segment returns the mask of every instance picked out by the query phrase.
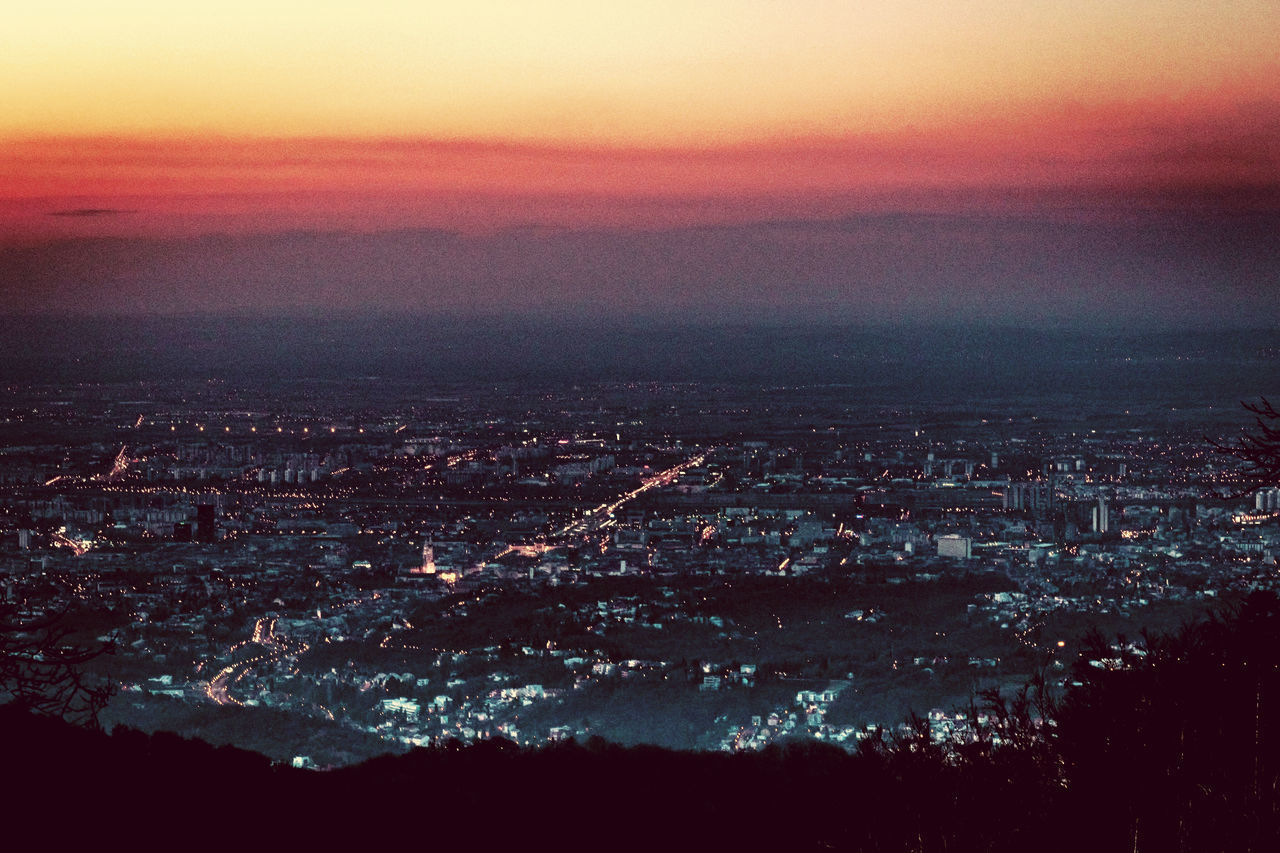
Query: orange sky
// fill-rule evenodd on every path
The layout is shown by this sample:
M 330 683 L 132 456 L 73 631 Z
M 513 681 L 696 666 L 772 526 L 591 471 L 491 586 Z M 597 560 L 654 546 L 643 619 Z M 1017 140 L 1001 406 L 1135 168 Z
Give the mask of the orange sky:
M 0 226 L 10 238 L 308 228 L 490 227 L 514 224 L 652 224 L 778 216 L 833 216 L 850 210 L 968 206 L 1122 197 L 1148 206 L 1211 193 L 1231 204 L 1274 205 L 1280 167 L 1280 5 L 1271 0 L 1083 2 L 763 2 L 371 2 L 173 4 L 52 1 L 8 12 L 0 36 Z

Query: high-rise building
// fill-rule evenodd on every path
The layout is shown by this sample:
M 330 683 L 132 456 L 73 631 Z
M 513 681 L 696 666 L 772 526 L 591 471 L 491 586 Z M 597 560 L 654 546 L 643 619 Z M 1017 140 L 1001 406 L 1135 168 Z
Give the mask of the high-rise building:
M 1058 507 L 1057 491 L 1055 481 L 1051 479 L 1024 483 L 1007 482 L 1002 490 L 1002 507 L 1008 510 L 1029 510 L 1038 518 L 1046 518 L 1054 515 Z
M 215 507 L 211 504 L 200 504 L 197 508 L 196 540 L 203 543 L 211 543 L 216 541 L 217 537 L 216 528 Z
M 1109 504 L 1105 497 L 1099 496 L 1095 505 L 1092 510 L 1092 530 L 1094 533 L 1103 534 L 1107 533 L 1109 528 Z

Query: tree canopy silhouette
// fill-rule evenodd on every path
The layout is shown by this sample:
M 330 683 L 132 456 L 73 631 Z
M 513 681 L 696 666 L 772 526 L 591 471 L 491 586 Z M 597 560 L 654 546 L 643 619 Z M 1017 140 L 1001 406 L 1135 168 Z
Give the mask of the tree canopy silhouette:
M 1181 631 L 1129 643 L 1122 637 L 1112 644 L 1096 632 L 1088 637 L 1073 673 L 1079 685 L 1068 691 L 1058 713 L 1052 739 L 1070 787 L 1071 810 L 1094 815 L 1093 839 L 1108 849 L 1193 851 L 1217 849 L 1247 850 L 1272 849 L 1280 836 L 1280 684 L 1280 599 L 1272 592 L 1254 591 L 1234 612 L 1188 624 Z
M 91 660 L 112 650 L 110 642 L 88 646 L 70 641 L 73 631 L 64 612 L 33 619 L 20 619 L 11 607 L 0 611 L 0 703 L 10 704 L 41 715 L 59 717 L 70 722 L 97 728 L 99 714 L 111 695 L 111 685 L 95 683 L 85 676 L 82 667 Z
M 8 803 L 24 818 L 66 808 L 66 802 L 88 803 L 95 819 L 82 824 L 96 832 L 103 824 L 145 820 L 150 830 L 189 832 L 194 804 L 220 803 L 233 791 L 247 804 L 269 803 L 282 814 L 336 815 L 363 832 L 376 823 L 382 841 L 420 841 L 422 804 L 434 804 L 434 836 L 475 843 L 481 826 L 485 847 L 528 845 L 530 833 L 554 833 L 558 849 L 646 848 L 928 851 L 1136 851 L 1140 853 L 1277 850 L 1280 840 L 1280 597 L 1259 590 L 1224 614 L 1199 620 L 1172 634 L 1109 638 L 1095 631 L 1085 642 L 1063 696 L 1039 678 L 1014 693 L 980 692 L 969 711 L 974 736 L 939 737 L 924 717 L 861 741 L 855 753 L 815 741 L 796 741 L 745 754 L 678 752 L 650 747 L 626 748 L 597 739 L 527 749 L 502 739 L 465 747 L 454 743 L 318 774 L 277 765 L 251 753 L 116 728 L 109 736 L 8 707 L 0 708 L 0 751 L 13 778 L 24 779 Z M 333 820 L 286 822 L 290 843 L 332 843 Z M 559 828 L 548 829 L 548 815 L 565 818 Z
M 1242 428 L 1240 436 L 1233 442 L 1226 443 L 1210 441 L 1220 453 L 1242 460 L 1246 465 L 1244 473 L 1250 482 L 1250 488 L 1255 488 L 1280 484 L 1280 412 L 1263 396 L 1259 403 L 1241 402 L 1242 406 L 1254 416 L 1254 427 Z

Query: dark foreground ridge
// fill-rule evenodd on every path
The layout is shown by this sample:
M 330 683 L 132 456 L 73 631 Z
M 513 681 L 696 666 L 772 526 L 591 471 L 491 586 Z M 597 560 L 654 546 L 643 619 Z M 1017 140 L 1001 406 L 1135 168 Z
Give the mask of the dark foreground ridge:
M 526 750 L 506 741 L 426 749 L 327 772 L 296 770 L 247 751 L 121 728 L 108 735 L 0 706 L 0 749 L 5 761 L 10 827 L 36 831 L 65 845 L 96 842 L 120 832 L 147 847 L 179 838 L 258 847 L 268 840 L 331 845 L 352 835 L 371 843 L 494 849 L 511 845 L 565 849 L 733 849 L 1209 851 L 1273 850 L 1280 837 L 1280 602 L 1272 593 L 1254 593 L 1235 613 L 1194 623 L 1175 635 L 1115 643 L 1092 636 L 1074 672 L 1079 685 L 1057 704 L 1033 689 L 1010 701 L 988 696 L 987 723 L 966 743 L 936 745 L 920 720 L 914 733 L 864 741 L 855 755 L 813 741 L 737 755 L 620 747 L 596 740 Z

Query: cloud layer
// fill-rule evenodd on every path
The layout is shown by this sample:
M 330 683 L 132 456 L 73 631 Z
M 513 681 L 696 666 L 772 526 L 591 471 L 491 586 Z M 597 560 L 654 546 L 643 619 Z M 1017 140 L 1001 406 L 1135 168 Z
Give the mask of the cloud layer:
M 796 221 L 657 229 L 507 230 L 482 235 L 427 229 L 376 233 L 304 232 L 154 239 L 78 239 L 0 249 L 0 294 L 10 311 L 26 313 L 167 313 L 400 311 L 535 317 L 733 319 L 964 322 L 1133 326 L 1276 324 L 1280 316 L 1273 294 L 1280 289 L 1280 215 L 1255 213 L 1223 217 L 1156 216 L 1123 222 L 1069 221 L 1014 215 L 865 215 L 826 221 Z

